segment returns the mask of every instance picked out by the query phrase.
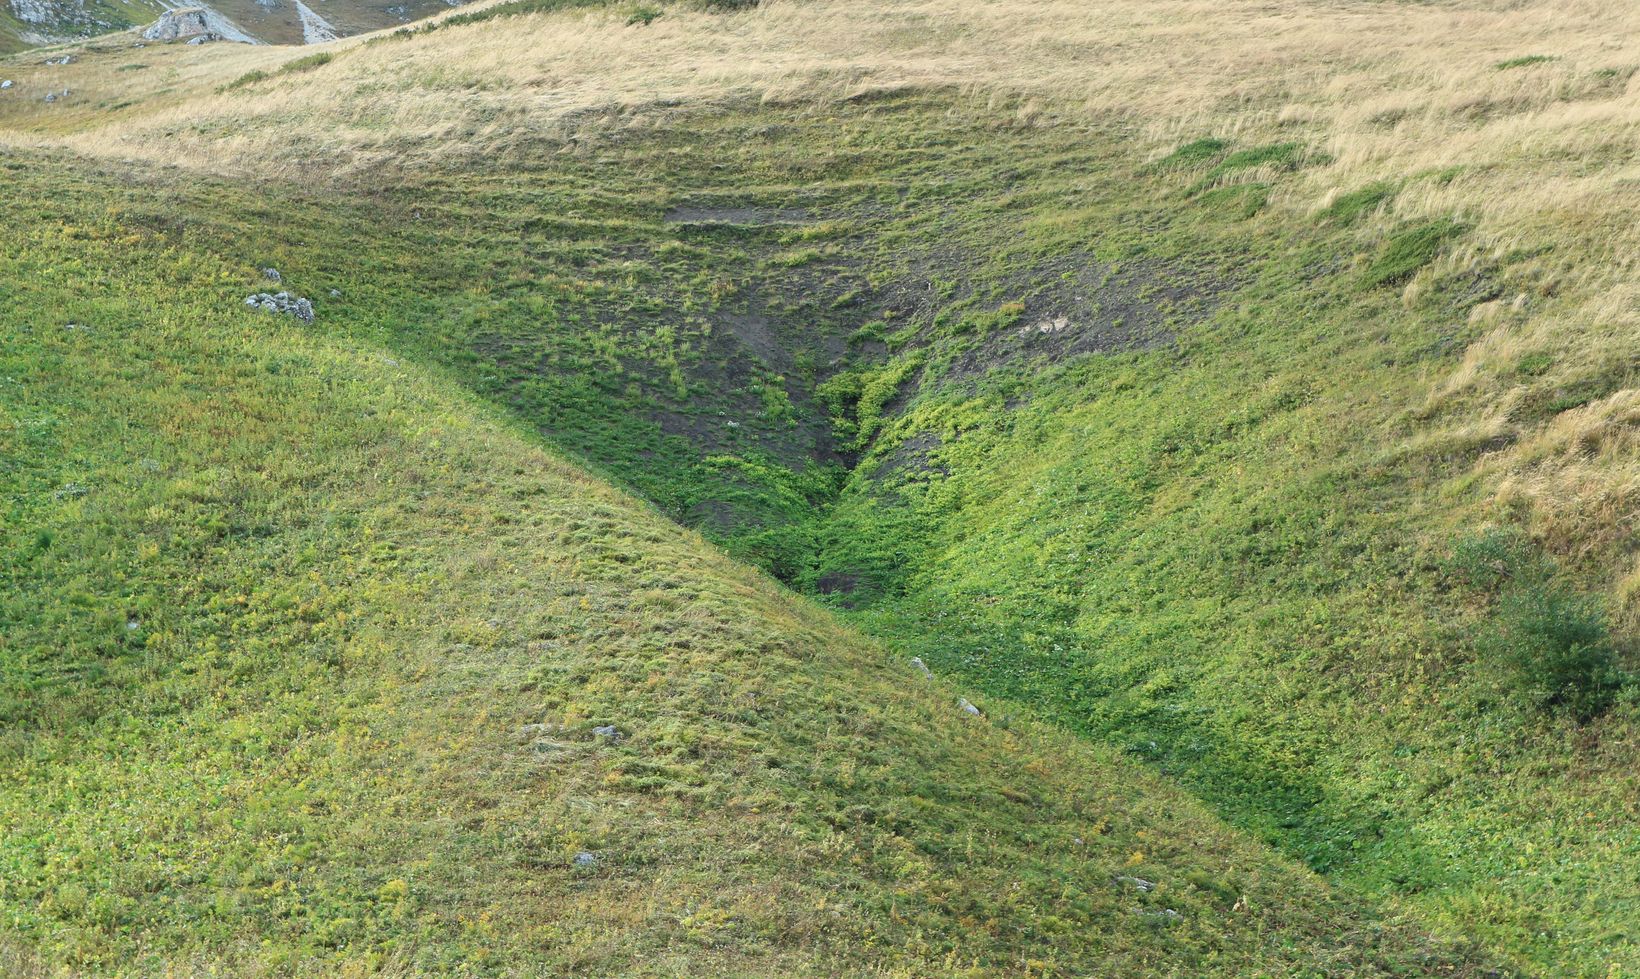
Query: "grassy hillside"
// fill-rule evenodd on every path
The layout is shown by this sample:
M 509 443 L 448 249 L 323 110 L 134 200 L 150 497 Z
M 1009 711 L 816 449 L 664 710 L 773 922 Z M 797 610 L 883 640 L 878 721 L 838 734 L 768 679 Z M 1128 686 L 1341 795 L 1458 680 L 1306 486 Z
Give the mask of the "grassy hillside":
M 0 55 L 21 51 L 29 47 L 63 40 L 93 37 L 143 24 L 155 19 L 163 8 L 160 4 L 144 0 L 23 0 L 23 2 L 0 5 Z
M 959 710 L 957 696 L 628 497 L 553 458 L 443 377 L 349 334 L 346 312 L 318 332 L 239 304 L 259 278 L 253 263 L 205 248 L 159 188 L 75 178 L 61 159 L 8 160 L 7 189 L 54 189 L 7 211 L 3 314 L 5 553 L 0 881 L 12 972 L 65 964 L 96 974 L 147 974 L 214 963 L 242 974 L 717 973 L 831 972 L 1064 974 L 1469 971 L 1468 960 L 1331 895 L 1314 877 L 1236 837 L 1186 797 L 1130 763 L 988 704 L 984 718 Z
M 1007 825 L 1012 810 L 948 809 L 910 747 L 926 715 L 965 731 L 948 691 L 902 717 L 910 655 L 988 694 L 989 715 L 1051 719 L 1082 740 L 1042 749 L 1083 757 L 1055 791 L 1133 784 L 1132 765 L 1163 776 L 1244 835 L 1225 852 L 1257 854 L 1256 839 L 1329 878 L 1354 916 L 1401 918 L 1532 974 L 1605 976 L 1640 969 L 1636 657 L 1636 251 L 1632 148 L 1637 66 L 1609 42 L 1640 31 L 1629 8 L 1606 3 L 1406 5 L 1103 3 L 1096 27 L 1073 5 L 945 2 L 911 8 L 829 2 L 729 14 L 668 7 L 649 25 L 604 13 L 462 15 L 434 31 L 340 44 L 319 61 L 241 50 L 91 53 L 74 66 L 76 101 L 0 103 L 18 200 L 85 166 L 29 147 L 190 167 L 123 192 L 100 180 L 16 228 L 101 228 L 69 237 L 188 257 L 151 302 L 217 289 L 196 315 L 212 322 L 271 264 L 318 304 L 324 348 L 392 359 L 461 410 L 503 419 L 519 453 L 537 439 L 653 503 L 642 520 L 685 524 L 814 601 L 763 585 L 708 617 L 762 636 L 726 639 L 705 672 L 715 684 L 780 684 L 790 664 L 744 666 L 771 634 L 813 633 L 802 662 L 838 661 L 818 699 L 866 696 L 901 740 L 858 732 L 896 776 L 829 781 L 820 810 L 865 806 L 871 833 L 906 834 L 905 797 L 947 843 L 966 826 Z M 851 933 L 771 943 L 742 963 L 671 945 L 681 919 L 626 922 L 686 968 L 940 971 L 947 953 L 981 968 L 1164 972 L 1441 971 L 1447 959 L 1404 928 L 1317 927 L 1302 874 L 1281 935 L 1139 933 L 1115 910 L 956 912 L 935 900 L 927 954 L 876 952 L 902 907 L 862 903 Z M 465 602 L 502 600 L 532 565 L 498 558 L 493 568 L 394 604 L 407 624 L 380 648 L 465 645 L 497 660 L 597 657 L 573 638 L 426 640 Z M 428 704 L 492 701 L 507 690 L 462 650 L 457 681 L 417 679 L 371 714 L 426 731 L 455 723 Z M 376 953 L 405 941 L 425 969 L 452 942 L 435 912 L 413 926 L 342 915 Z M 532 702 L 578 734 L 615 716 L 578 704 L 598 676 L 574 665 Z M 712 804 L 671 809 L 666 834 L 720 833 L 721 803 L 767 773 L 723 760 Z M 635 535 L 630 514 L 540 546 L 543 565 Z M 408 839 L 443 819 L 413 810 L 474 789 L 437 780 L 404 784 Z M 498 469 L 445 438 L 408 471 Z M 1094 872 L 1108 882 L 1151 856 L 1134 829 Z M 63 268 L 64 289 L 143 262 L 140 251 Z M 758 847 L 745 879 L 790 881 L 803 860 Z M 1061 919 L 1119 932 L 1091 945 L 1031 930 Z M 951 882 L 968 856 L 929 841 L 930 874 Z M 382 749 L 349 742 L 348 793 Z M 684 573 L 697 551 L 667 560 L 697 588 L 750 572 Z M 566 947 L 536 933 L 495 966 Z M 193 928 L 143 918 L 169 945 L 191 948 Z M 1216 872 L 1169 862 L 1209 903 Z M 516 852 L 488 836 L 450 867 Z M 430 502 L 478 491 L 459 480 L 418 488 Z M 692 642 L 644 679 L 695 669 Z M 657 893 L 713 893 L 715 868 Z M 824 604 L 897 656 L 838 633 Z M 378 586 L 327 575 L 341 604 Z M 445 881 L 433 904 L 485 903 Z M 1054 863 L 1033 880 L 1078 880 L 1085 869 Z M 631 589 L 639 571 L 610 567 L 608 588 Z M 72 691 L 123 690 L 89 671 Z M 649 540 L 615 563 L 661 560 Z M 668 712 L 632 692 L 619 710 Z M 397 651 L 359 682 L 374 693 Z M 441 544 L 450 523 L 405 530 Z M 511 612 L 472 618 L 512 634 Z M 73 800 L 59 767 L 38 775 Z M 881 876 L 849 887 L 898 895 Z M 378 877 L 404 856 L 370 855 Z M 472 767 L 459 751 L 426 767 Z M 229 931 L 196 946 L 219 955 Z

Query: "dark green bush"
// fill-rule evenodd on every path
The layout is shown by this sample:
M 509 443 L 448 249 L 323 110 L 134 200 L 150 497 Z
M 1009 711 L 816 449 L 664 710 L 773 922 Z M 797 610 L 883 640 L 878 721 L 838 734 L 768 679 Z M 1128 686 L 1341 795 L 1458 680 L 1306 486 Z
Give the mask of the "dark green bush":
M 1452 580 L 1493 599 L 1491 620 L 1480 636 L 1478 650 L 1483 667 L 1492 670 L 1509 693 L 1531 709 L 1560 711 L 1585 721 L 1607 708 L 1627 678 L 1617 665 L 1615 646 L 1607 620 L 1597 600 L 1574 593 L 1554 580 L 1556 565 L 1521 530 L 1498 527 L 1457 542 L 1445 570 Z
M 250 71 L 222 87 L 221 91 L 232 91 L 271 78 L 275 75 L 297 73 L 315 69 L 334 61 L 335 55 L 330 52 L 320 52 L 295 59 L 285 63 L 272 72 L 257 70 Z
M 1515 368 L 1516 375 L 1522 377 L 1537 377 L 1546 373 L 1555 363 L 1554 357 L 1546 352 L 1539 351 L 1523 355 L 1517 362 Z
M 1263 167 L 1278 172 L 1291 172 L 1310 162 L 1314 162 L 1305 145 L 1294 142 L 1266 145 L 1238 150 L 1226 156 L 1210 169 L 1188 191 L 1194 195 L 1211 192 L 1217 184 L 1234 175 Z
M 1301 143 L 1289 142 L 1249 148 L 1230 154 L 1209 173 L 1210 178 L 1264 166 L 1272 166 L 1280 170 L 1288 171 L 1296 169 L 1303 161 L 1306 154 L 1305 148 Z
M 1232 219 L 1245 219 L 1253 217 L 1267 204 L 1271 186 L 1264 183 L 1235 184 L 1205 191 L 1198 198 L 1204 206 Z
M 1528 585 L 1509 592 L 1499 604 L 1495 629 L 1482 640 L 1482 657 L 1502 671 L 1506 685 L 1525 702 L 1534 708 L 1563 711 L 1583 721 L 1592 718 L 1609 706 L 1622 681 L 1605 616 L 1596 601 L 1545 585 Z
M 1451 559 L 1447 565 L 1447 572 L 1463 585 L 1495 597 L 1507 586 L 1522 579 L 1535 582 L 1543 580 L 1551 570 L 1528 536 L 1515 528 L 1496 528 L 1456 541 Z

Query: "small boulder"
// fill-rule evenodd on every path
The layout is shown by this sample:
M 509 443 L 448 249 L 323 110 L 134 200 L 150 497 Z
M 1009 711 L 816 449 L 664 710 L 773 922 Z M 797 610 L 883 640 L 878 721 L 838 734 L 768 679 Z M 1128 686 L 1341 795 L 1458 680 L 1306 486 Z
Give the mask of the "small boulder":
M 273 282 L 278 283 L 282 283 L 282 275 L 276 268 L 270 267 L 266 267 L 260 270 L 263 277 Z
M 983 716 L 979 708 L 964 698 L 959 698 L 959 707 L 966 713 L 973 716 Z
M 576 854 L 572 861 L 573 866 L 582 869 L 591 869 L 596 867 L 598 863 L 598 859 L 596 855 L 590 852 L 583 851 Z
M 553 733 L 557 729 L 552 725 L 541 723 L 533 723 L 521 726 L 515 733 L 515 738 L 518 743 L 524 744 Z
M 604 737 L 617 742 L 625 737 L 616 725 L 594 727 L 593 733 L 599 737 Z
M 1120 883 L 1128 884 L 1143 892 L 1147 893 L 1153 891 L 1157 886 L 1154 882 L 1131 876 L 1120 876 L 1115 879 Z
M 12 88 L 14 83 L 12 80 L 4 80 L 0 82 L 0 90 L 3 90 Z
M 925 679 L 932 679 L 932 673 L 920 657 L 913 657 L 911 661 L 911 665 L 922 674 Z
M 280 313 L 293 316 L 310 325 L 316 320 L 311 300 L 282 291 L 276 294 L 258 293 L 245 298 L 245 306 L 261 309 L 266 312 Z

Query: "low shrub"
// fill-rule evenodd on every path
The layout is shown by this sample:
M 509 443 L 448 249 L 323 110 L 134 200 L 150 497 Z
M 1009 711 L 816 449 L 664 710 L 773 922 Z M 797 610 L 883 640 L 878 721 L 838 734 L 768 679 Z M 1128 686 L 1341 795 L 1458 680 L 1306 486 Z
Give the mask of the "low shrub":
M 277 71 L 281 74 L 296 73 L 316 69 L 332 62 L 336 56 L 330 52 L 321 52 L 293 60 L 282 65 Z
M 1591 719 L 1608 707 L 1625 682 L 1625 674 L 1618 668 L 1615 645 L 1605 613 L 1596 599 L 1574 593 L 1552 579 L 1557 568 L 1521 531 L 1503 527 L 1457 542 L 1448 566 L 1449 576 L 1494 601 L 1489 624 L 1483 629 L 1477 644 L 1482 665 L 1496 675 L 1501 685 L 1529 709 L 1565 712 L 1581 721 Z
M 218 90 L 223 92 L 236 90 L 280 75 L 304 72 L 316 69 L 333 61 L 336 56 L 330 52 L 320 52 L 287 62 L 271 72 L 258 69 L 245 73 Z
M 1522 578 L 1535 581 L 1546 577 L 1550 568 L 1527 535 L 1515 528 L 1493 528 L 1479 534 L 1464 538 L 1455 543 L 1452 556 L 1446 567 L 1449 576 L 1470 589 L 1496 598 L 1506 586 Z
M 1482 638 L 1481 651 L 1485 660 L 1501 671 L 1504 682 L 1520 699 L 1533 708 L 1564 711 L 1580 720 L 1589 720 L 1607 708 L 1623 682 L 1606 618 L 1597 601 L 1546 585 L 1530 584 L 1509 592 L 1498 605 L 1495 628 Z
M 222 87 L 221 91 L 233 91 L 264 80 L 270 77 L 268 72 L 260 70 L 253 70 L 240 76 Z

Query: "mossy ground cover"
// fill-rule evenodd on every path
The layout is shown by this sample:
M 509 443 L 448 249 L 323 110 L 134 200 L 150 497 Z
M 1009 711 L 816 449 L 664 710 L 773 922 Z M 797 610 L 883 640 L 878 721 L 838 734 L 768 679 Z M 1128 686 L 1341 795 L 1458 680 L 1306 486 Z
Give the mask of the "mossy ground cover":
M 1470 307 L 1529 283 L 1508 263 L 1444 273 L 1415 296 L 1401 289 L 1465 232 L 1453 222 L 1403 227 L 1377 215 L 1378 188 L 1305 221 L 1263 206 L 1297 168 L 1328 165 L 1300 146 L 1203 139 L 1149 167 L 1114 132 L 1022 125 L 992 109 L 931 96 L 801 111 L 770 108 L 583 120 L 580 130 L 461 172 L 423 173 L 401 187 L 312 194 L 193 181 L 163 182 L 123 196 L 94 184 L 14 223 L 81 228 L 74 249 L 158 249 L 175 277 L 145 293 L 152 316 L 178 297 L 203 323 L 265 264 L 320 303 L 319 344 L 366 344 L 502 409 L 528 438 L 538 435 L 793 586 L 830 602 L 904 653 L 1071 728 L 1181 781 L 1228 819 L 1369 897 L 1549 972 L 1596 975 L 1634 961 L 1632 697 L 1619 693 L 1593 721 L 1535 708 L 1516 699 L 1475 641 L 1503 611 L 1498 597 L 1448 569 L 1452 547 L 1500 519 L 1464 472 L 1485 444 L 1445 439 L 1417 411 L 1431 373 L 1452 366 L 1471 337 Z M 329 567 L 336 609 L 290 588 L 291 649 L 360 618 L 347 570 Z M 314 668 L 268 655 L 245 682 L 304 689 L 338 719 L 346 656 Z M 545 711 L 589 728 L 614 713 L 567 695 L 606 674 L 544 665 Z M 595 521 L 567 540 L 624 582 L 650 547 L 610 548 L 615 525 Z M 62 687 L 51 705 L 120 690 L 91 658 L 57 679 L 28 676 L 17 689 Z M 371 718 L 432 718 L 419 680 L 386 706 L 370 700 L 397 657 L 361 674 Z M 508 850 L 484 834 L 436 872 L 435 908 L 478 899 L 447 882 L 477 854 Z M 481 637 L 442 639 L 500 657 L 510 617 L 450 612 Z M 494 470 L 479 447 L 438 438 L 461 462 L 393 461 L 392 472 Z M 122 598 L 97 613 L 115 637 L 148 649 L 148 620 Z M 688 656 L 624 671 L 712 685 L 723 668 Z M 375 921 L 352 896 L 342 916 L 376 955 L 405 930 Z M 645 807 L 674 799 L 676 781 L 651 760 L 628 772 Z M 86 481 L 64 470 L 38 482 L 29 498 L 69 508 Z M 283 520 L 253 519 L 222 539 L 287 549 Z M 416 528 L 430 538 L 525 521 L 490 515 Z M 428 503 L 473 492 L 470 473 L 410 491 Z M 1133 959 L 1134 969 L 1215 971 L 1195 945 L 1177 965 Z M 727 799 L 725 787 L 671 811 L 679 827 Z M 18 547 L 57 548 L 53 528 L 31 515 Z M 349 401 L 338 446 L 383 409 Z M 1435 968 L 1379 953 L 1329 968 Z M 457 657 L 472 702 L 488 695 L 479 664 Z M 460 580 L 500 602 L 507 590 L 483 575 Z M 205 488 L 197 516 L 208 524 L 224 489 Z M 419 811 L 405 818 L 407 840 L 433 831 Z M 744 652 L 775 640 L 763 633 L 721 647 Z M 373 767 L 382 757 L 358 747 L 345 764 Z M 353 767 L 335 782 L 359 806 Z M 732 605 L 723 616 L 768 616 L 762 606 Z M 222 563 L 255 568 L 251 552 L 232 551 Z M 420 607 L 419 593 L 369 605 Z M 107 258 L 71 275 L 109 276 Z M 1117 956 L 1085 960 L 1120 972 Z M 1576 590 L 1575 566 L 1554 584 Z

